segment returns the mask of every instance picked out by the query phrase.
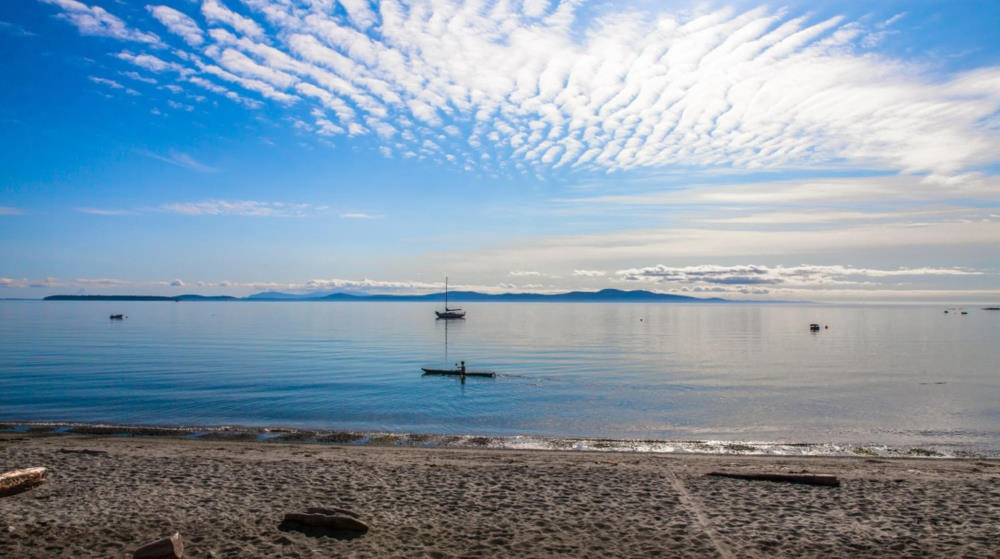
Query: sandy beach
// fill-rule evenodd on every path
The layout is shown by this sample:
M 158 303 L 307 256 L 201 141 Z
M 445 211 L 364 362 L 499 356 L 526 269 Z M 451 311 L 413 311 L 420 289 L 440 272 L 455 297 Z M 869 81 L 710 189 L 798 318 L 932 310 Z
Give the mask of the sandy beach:
M 1000 460 L 777 457 L 632 453 L 411 448 L 73 435 L 32 434 L 0 432 L 0 471 L 42 465 L 49 469 L 44 485 L 0 500 L 0 558 L 127 557 L 140 545 L 178 531 L 183 536 L 186 557 L 980 557 L 1000 557 Z M 285 514 L 312 506 L 341 507 L 353 511 L 372 528 L 362 536 L 291 529 L 282 523 Z M 836 474 L 840 488 L 709 477 L 711 471 Z

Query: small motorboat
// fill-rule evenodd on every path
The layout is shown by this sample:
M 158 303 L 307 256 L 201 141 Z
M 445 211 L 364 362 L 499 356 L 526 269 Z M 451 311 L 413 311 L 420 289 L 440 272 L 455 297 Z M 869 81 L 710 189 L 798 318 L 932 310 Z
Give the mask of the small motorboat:
M 126 317 L 122 314 L 111 314 L 109 318 L 111 319 L 109 320 L 122 320 Z

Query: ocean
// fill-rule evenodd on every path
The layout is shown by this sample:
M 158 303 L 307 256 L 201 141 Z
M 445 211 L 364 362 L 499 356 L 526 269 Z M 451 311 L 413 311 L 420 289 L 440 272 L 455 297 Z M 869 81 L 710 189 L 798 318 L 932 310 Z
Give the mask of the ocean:
M 628 448 L 638 450 L 758 449 L 780 453 L 854 453 L 1000 456 L 1000 313 L 967 306 L 968 315 L 940 306 L 849 306 L 734 303 L 730 304 L 466 303 L 466 320 L 435 320 L 432 303 L 390 302 L 132 302 L 0 301 L 0 422 L 71 422 L 154 425 L 241 426 L 496 437 L 508 446 L 541 447 L 570 439 L 577 448 Z M 421 367 L 450 367 L 462 359 L 469 369 L 496 371 L 496 379 L 422 376 Z M 124 321 L 108 320 L 111 313 L 125 313 Z M 821 331 L 810 332 L 809 323 L 821 324 Z

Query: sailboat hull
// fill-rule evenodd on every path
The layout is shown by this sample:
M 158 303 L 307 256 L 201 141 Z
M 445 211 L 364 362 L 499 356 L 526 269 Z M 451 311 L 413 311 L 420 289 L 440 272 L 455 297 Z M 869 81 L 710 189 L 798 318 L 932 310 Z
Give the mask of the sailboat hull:
M 434 311 L 438 319 L 465 319 L 465 311 Z

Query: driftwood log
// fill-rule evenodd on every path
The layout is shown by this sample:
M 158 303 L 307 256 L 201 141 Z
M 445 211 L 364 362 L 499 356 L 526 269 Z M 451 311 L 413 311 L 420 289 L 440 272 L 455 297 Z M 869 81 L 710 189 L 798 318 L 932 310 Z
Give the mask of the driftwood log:
M 136 550 L 133 554 L 133 559 L 181 559 L 183 556 L 183 545 L 181 536 L 177 531 L 170 536 L 144 545 Z
M 16 494 L 34 487 L 43 483 L 46 471 L 46 467 L 33 467 L 31 468 L 20 469 L 0 474 L 0 497 Z
M 365 533 L 369 530 L 369 526 L 350 512 L 350 515 L 333 511 L 339 509 L 321 509 L 311 508 L 304 512 L 291 512 L 285 514 L 284 519 L 285 523 L 295 523 L 307 526 L 323 528 L 334 531 Z M 334 513 L 330 514 L 322 512 L 308 512 L 316 510 L 327 510 Z
M 744 473 L 710 472 L 707 476 L 725 477 L 739 479 L 755 481 L 767 481 L 834 487 L 840 487 L 840 481 L 836 476 L 827 474 L 787 474 L 765 473 Z

